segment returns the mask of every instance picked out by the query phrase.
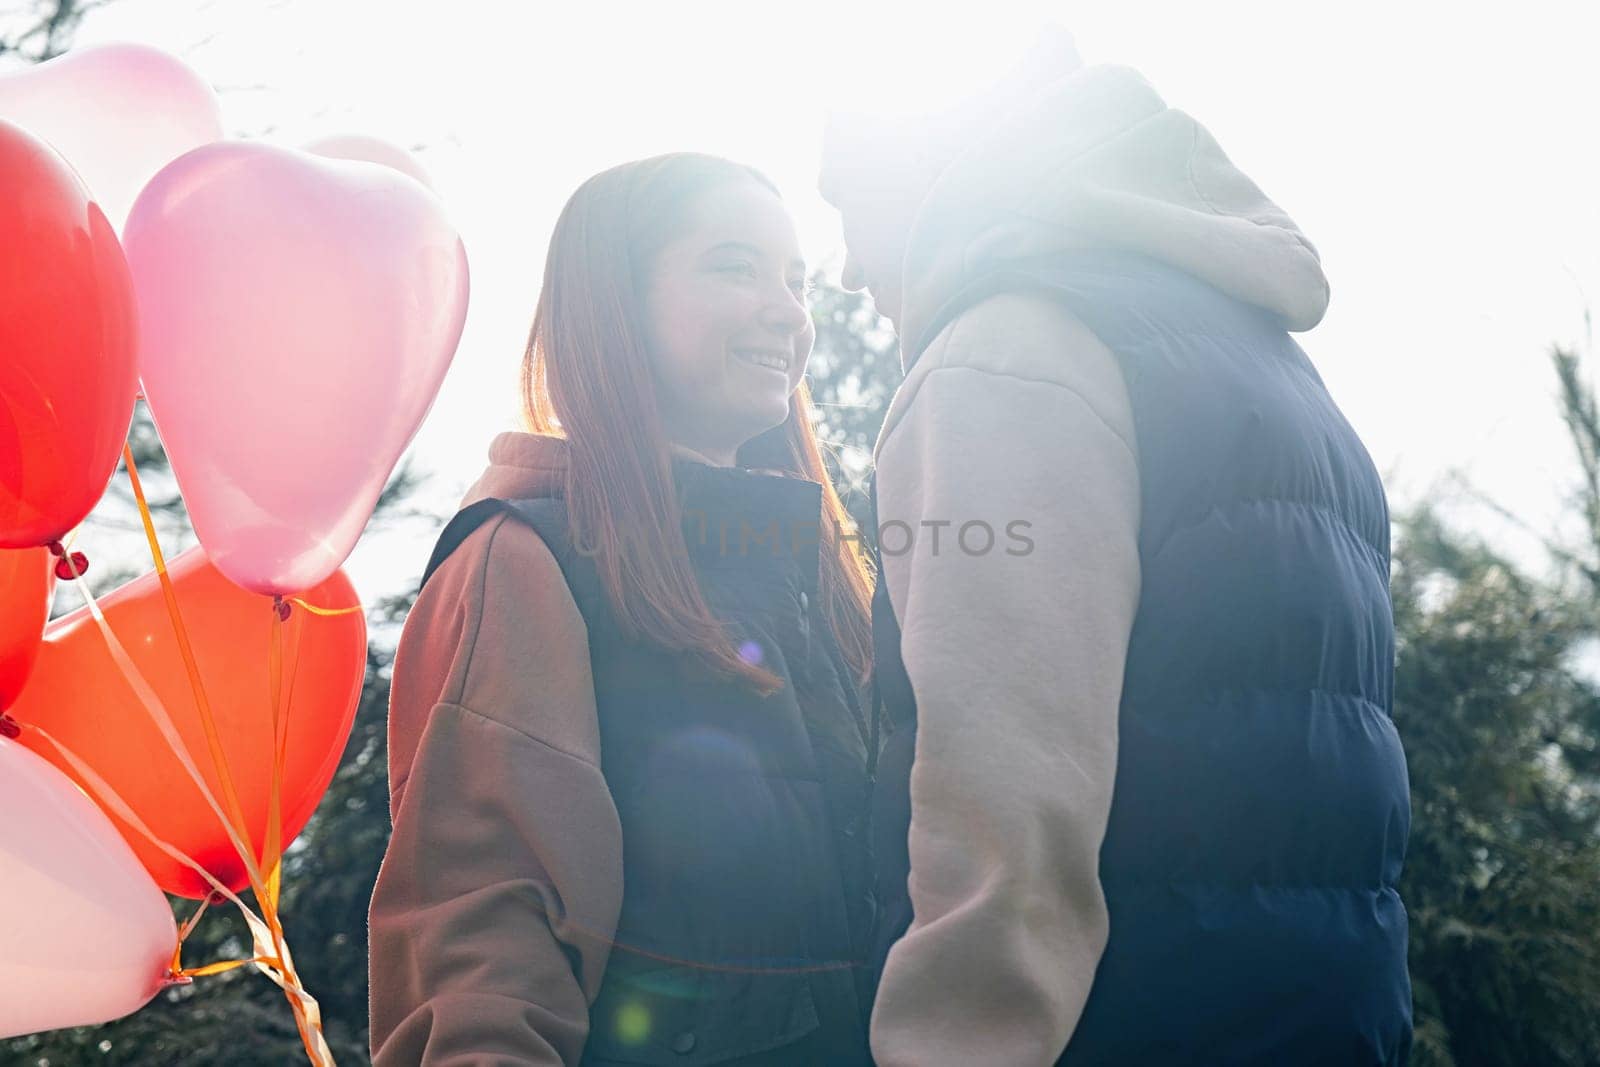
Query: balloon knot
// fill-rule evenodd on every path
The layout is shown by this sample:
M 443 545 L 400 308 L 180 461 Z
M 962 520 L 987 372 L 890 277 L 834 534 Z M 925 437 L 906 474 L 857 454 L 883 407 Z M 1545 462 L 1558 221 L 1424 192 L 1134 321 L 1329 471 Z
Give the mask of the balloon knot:
M 72 580 L 83 575 L 88 569 L 89 561 L 83 552 L 73 552 L 68 556 L 63 552 L 57 553 L 59 557 L 55 566 L 55 575 L 60 580 Z
M 194 984 L 192 976 L 179 974 L 169 969 L 162 978 L 161 983 L 161 988 L 167 988 L 175 986 L 186 986 Z
M 65 554 L 65 547 L 59 539 L 51 542 L 47 546 L 52 555 L 59 558 Z
M 20 724 L 7 713 L 0 712 L 0 734 L 8 738 L 14 739 L 20 736 L 21 730 Z
M 292 608 L 290 603 L 284 600 L 281 595 L 274 595 L 274 609 L 280 621 L 287 621 L 290 616 Z

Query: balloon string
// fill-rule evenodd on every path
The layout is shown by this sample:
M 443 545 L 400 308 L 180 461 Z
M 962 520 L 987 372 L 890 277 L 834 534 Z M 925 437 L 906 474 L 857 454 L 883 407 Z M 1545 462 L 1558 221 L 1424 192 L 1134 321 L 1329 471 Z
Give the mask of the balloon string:
M 220 738 L 200 677 L 195 657 L 180 612 L 130 446 L 124 442 L 123 457 L 191 685 L 223 791 L 240 832 L 235 833 L 207 790 L 206 798 L 223 823 L 243 861 L 249 881 L 264 916 L 264 921 L 245 915 L 255 934 L 257 956 L 281 960 L 283 975 L 257 964 L 287 994 L 305 1049 L 314 1067 L 331 1066 L 334 1062 L 321 1032 L 320 1014 L 315 1001 L 303 987 L 294 969 L 278 915 L 276 886 L 268 888 L 251 848 L 240 837 L 249 838 L 248 829 L 228 769 Z M 109 641 L 114 641 L 108 626 L 101 626 Z M 181 759 L 192 766 L 185 751 Z M 273 877 L 279 875 L 274 862 Z M 268 937 L 261 936 L 262 926 Z
M 171 749 L 217 817 L 241 855 L 248 858 L 249 854 L 232 830 L 159 700 L 132 662 L 106 621 L 87 583 L 69 562 L 76 578 L 75 587 L 80 590 L 114 660 Z M 51 743 L 67 762 L 111 809 L 166 854 L 195 871 L 218 892 L 237 905 L 250 925 L 261 922 L 237 896 L 197 862 L 155 835 L 136 814 L 97 773 L 59 741 L 32 722 L 18 725 L 32 730 Z M 276 964 L 279 958 L 268 951 L 257 954 Z M 189 977 L 180 970 L 172 976 L 174 981 Z M 263 896 L 258 892 L 258 903 Z
M 285 659 L 282 617 L 274 610 L 271 622 L 272 628 L 270 654 L 271 701 L 274 714 L 275 754 L 269 828 L 273 832 L 268 862 L 282 863 L 282 784 L 286 766 L 289 731 L 289 717 L 294 707 L 293 694 L 297 673 L 301 633 L 298 617 L 293 620 L 288 638 L 290 657 L 286 664 Z
M 182 966 L 182 947 L 198 924 L 210 905 L 221 898 L 213 891 L 204 897 L 189 918 L 179 930 L 169 970 L 169 980 L 176 981 L 193 976 Z
M 179 931 L 178 940 L 180 945 L 191 933 L 213 900 L 215 895 L 209 892 L 206 897 L 202 899 L 199 905 L 194 912 Z
M 196 968 L 184 968 L 181 964 L 182 944 L 193 930 L 212 899 L 228 899 L 246 915 L 247 926 L 254 918 L 251 909 L 236 895 L 191 857 L 155 834 L 110 785 L 80 757 L 46 729 L 31 722 L 22 722 L 22 729 L 32 732 L 54 749 L 89 789 L 102 808 L 110 811 L 171 858 L 194 871 L 212 886 L 212 891 L 180 931 L 166 978 L 167 984 L 175 984 L 199 975 L 217 973 L 258 960 L 226 960 Z
M 276 916 L 282 880 L 282 826 L 281 803 L 283 774 L 286 761 L 289 704 L 285 704 L 283 690 L 284 664 L 282 630 L 285 612 L 279 612 L 280 599 L 272 607 L 269 659 L 270 698 L 273 717 L 274 755 L 269 796 L 269 815 L 266 850 L 263 861 L 269 868 L 267 887 L 270 904 L 269 916 Z M 325 1051 L 321 1033 L 320 1009 L 297 982 L 293 989 L 279 981 L 285 991 L 303 999 L 297 1000 L 296 1021 L 309 1054 L 315 1042 Z M 292 977 L 292 963 L 281 927 L 273 926 L 270 930 L 279 955 L 283 957 Z M 294 675 L 290 673 L 290 696 Z M 298 624 L 293 634 L 298 638 Z
M 300 606 L 311 612 L 320 616 L 339 616 L 363 611 L 363 605 L 359 604 L 343 608 L 332 609 L 315 606 L 298 597 L 291 596 L 284 598 L 289 602 Z
M 283 621 L 274 604 L 270 624 L 269 651 L 269 681 L 273 736 L 273 756 L 269 794 L 268 818 L 263 861 L 268 870 L 267 887 L 273 910 L 277 908 L 281 887 L 281 844 L 282 832 L 281 787 L 286 741 L 286 717 L 280 706 L 283 665 L 282 634 Z
M 293 694 L 297 671 L 301 632 L 298 616 L 294 620 L 289 640 L 292 655 L 287 665 L 284 660 L 281 616 L 275 609 L 271 620 L 272 634 L 270 657 L 272 693 L 271 697 L 274 713 L 275 753 L 270 809 L 268 861 L 281 879 L 282 855 L 282 813 L 281 804 L 283 776 L 285 772 L 289 729 L 288 720 L 294 706 Z M 281 885 L 269 880 L 276 909 Z
M 124 461 L 140 512 L 155 567 L 208 742 L 211 756 L 237 833 L 229 832 L 236 848 L 240 848 L 252 887 L 260 895 L 262 877 L 252 850 L 248 845 L 250 835 L 227 764 L 220 737 L 199 674 L 197 663 L 179 611 L 175 593 L 157 537 L 130 446 L 124 442 L 123 453 Z
M 201 773 L 194 763 L 176 728 L 157 695 L 142 676 L 109 626 L 86 582 L 69 557 L 64 557 L 76 580 L 74 585 L 82 594 L 91 616 L 105 641 L 113 660 L 129 684 L 143 708 L 155 724 L 158 731 L 225 830 L 235 847 L 253 868 L 253 859 L 224 814 Z
M 139 816 L 97 772 L 62 742 L 43 727 L 31 722 L 21 722 L 22 729 L 36 734 L 54 748 L 81 779 L 90 786 L 100 801 L 116 815 L 171 858 L 194 871 L 212 886 L 213 893 L 222 896 L 248 912 L 248 906 L 204 867 L 186 854 L 155 834 Z
M 320 1008 L 316 1000 L 299 982 L 286 940 L 282 936 L 281 930 L 268 929 L 260 920 L 247 915 L 246 920 L 251 925 L 257 955 L 276 963 L 268 944 L 276 946 L 281 963 L 279 967 L 265 966 L 258 959 L 257 968 L 282 989 L 291 1002 L 304 1045 L 314 1067 L 334 1067 L 333 1056 L 323 1034 Z

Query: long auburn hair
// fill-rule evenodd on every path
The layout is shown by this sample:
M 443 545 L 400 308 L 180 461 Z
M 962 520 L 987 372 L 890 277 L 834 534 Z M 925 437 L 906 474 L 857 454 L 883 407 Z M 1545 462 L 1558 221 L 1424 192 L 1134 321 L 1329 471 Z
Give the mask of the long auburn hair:
M 593 555 L 608 599 L 621 626 L 634 636 L 695 658 L 720 676 L 743 679 L 765 696 L 782 686 L 777 674 L 742 658 L 703 598 L 689 558 L 671 466 L 670 446 L 659 415 L 642 311 L 645 286 L 660 249 L 681 234 L 698 199 L 722 185 L 753 180 L 777 195 L 776 186 L 756 169 L 702 153 L 675 153 L 622 164 L 590 177 L 569 199 L 556 225 L 547 254 L 544 279 L 521 369 L 522 416 L 528 431 L 566 437 L 569 455 L 564 487 L 571 537 Z M 819 543 L 819 590 L 824 614 L 854 675 L 865 682 L 871 666 L 869 569 L 852 521 L 831 482 L 812 425 L 809 389 L 803 381 L 792 397 L 786 421 L 742 446 L 735 460 L 741 466 L 775 470 L 819 482 L 822 490 Z

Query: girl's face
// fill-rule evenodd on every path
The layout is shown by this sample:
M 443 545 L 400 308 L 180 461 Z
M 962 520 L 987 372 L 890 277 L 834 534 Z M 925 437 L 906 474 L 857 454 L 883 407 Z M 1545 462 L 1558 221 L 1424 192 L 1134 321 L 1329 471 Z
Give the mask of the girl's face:
M 815 337 L 806 299 L 806 270 L 792 220 L 776 195 L 753 179 L 722 184 L 698 197 L 682 235 L 661 249 L 645 285 L 645 327 L 653 363 L 658 402 L 669 440 L 730 466 L 740 445 L 786 420 L 791 396 L 801 381 Z

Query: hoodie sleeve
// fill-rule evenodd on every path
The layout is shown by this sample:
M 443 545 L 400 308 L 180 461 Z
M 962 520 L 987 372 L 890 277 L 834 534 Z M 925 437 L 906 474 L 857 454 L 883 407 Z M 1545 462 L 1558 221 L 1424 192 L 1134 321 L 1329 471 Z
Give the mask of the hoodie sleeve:
M 553 556 L 532 528 L 501 515 L 473 532 L 431 578 L 408 616 L 396 655 L 390 697 L 389 763 L 392 833 L 370 904 L 370 1040 L 374 1065 L 550 1065 L 578 1063 L 588 1034 L 588 1010 L 601 981 L 622 897 L 622 852 L 617 814 L 599 767 L 598 731 L 585 625 Z
M 1079 321 L 1042 298 L 1008 294 L 978 304 L 948 327 L 910 371 L 885 422 L 876 455 L 884 576 L 902 632 L 902 654 L 917 703 L 919 724 L 911 779 L 910 884 L 914 921 L 889 953 L 872 1019 L 872 1052 L 883 1067 L 1054 1064 L 1082 1014 L 1108 934 L 1108 915 L 1097 872 L 1116 770 L 1118 714 L 1128 642 L 1139 595 L 1139 483 L 1130 405 L 1115 358 Z

